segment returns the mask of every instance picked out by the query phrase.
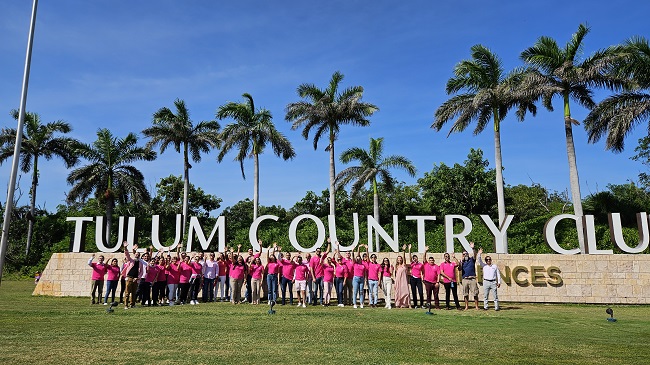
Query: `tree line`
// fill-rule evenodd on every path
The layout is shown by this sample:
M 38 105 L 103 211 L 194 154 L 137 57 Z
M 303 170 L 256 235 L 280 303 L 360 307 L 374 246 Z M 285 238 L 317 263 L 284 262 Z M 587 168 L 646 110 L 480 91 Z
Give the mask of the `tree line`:
M 240 220 L 246 226 L 261 213 L 274 211 L 287 218 L 301 210 L 319 216 L 336 215 L 342 229 L 350 225 L 352 208 L 363 214 L 370 205 L 376 220 L 385 219 L 391 214 L 487 214 L 494 213 L 502 224 L 507 214 L 515 214 L 529 245 L 525 246 L 515 233 L 509 235 L 517 252 L 534 252 L 541 241 L 533 235 L 542 230 L 526 231 L 547 214 L 570 210 L 581 217 L 585 210 L 602 215 L 614 208 L 643 211 L 647 204 L 648 176 L 639 176 L 641 186 L 628 185 L 612 186 L 607 191 L 589 196 L 583 201 L 580 190 L 572 129 L 581 123 L 570 116 L 572 105 L 577 104 L 591 110 L 583 122 L 591 144 L 605 138 L 607 149 L 622 152 L 626 135 L 650 116 L 650 48 L 646 39 L 635 37 L 582 58 L 582 52 L 589 27 L 581 24 L 563 48 L 553 38 L 543 37 L 520 54 L 522 66 L 506 73 L 499 57 L 482 44 L 470 48 L 470 59 L 459 61 L 445 87 L 451 97 L 436 109 L 431 127 L 438 132 L 451 121 L 450 133 L 463 131 L 475 121 L 474 135 L 480 133 L 492 122 L 494 133 L 495 169 L 490 169 L 480 150 L 471 150 L 465 165 L 437 165 L 413 186 L 406 186 L 393 178 L 390 170 L 398 168 L 415 177 L 416 167 L 404 156 L 383 156 L 384 138 L 371 138 L 369 148 L 354 147 L 338 156 L 342 163 L 359 163 L 336 174 L 335 142 L 343 125 L 370 126 L 370 117 L 380 108 L 363 100 L 363 86 L 342 87 L 343 73 L 335 72 L 324 89 L 308 82 L 297 87 L 298 101 L 287 104 L 285 120 L 306 139 L 312 138 L 314 150 L 325 140 L 329 157 L 329 187 L 326 196 L 311 192 L 289 209 L 259 206 L 259 156 L 268 147 L 279 157 L 288 160 L 296 156 L 290 140 L 276 129 L 270 111 L 256 108 L 251 94 L 242 94 L 242 102 L 228 102 L 218 108 L 212 121 L 193 122 L 184 100 L 175 99 L 173 108 L 163 107 L 153 114 L 152 125 L 141 132 L 148 141 L 142 145 L 134 132 L 120 139 L 105 128 L 97 130 L 97 140 L 89 144 L 66 137 L 71 130 L 69 123 L 59 121 L 43 124 L 35 112 L 26 115 L 20 166 L 24 173 L 32 173 L 29 207 L 18 208 L 13 217 L 22 218 L 12 225 L 11 242 L 24 242 L 24 255 L 11 250 L 8 262 L 20 263 L 29 258 L 37 231 L 39 219 L 85 214 L 106 216 L 106 241 L 114 234 L 113 219 L 117 214 L 134 216 L 144 211 L 143 220 L 156 207 L 170 213 L 182 212 L 184 219 L 194 211 L 205 210 L 202 219 L 210 220 L 209 211 L 219 208 L 220 198 L 205 194 L 190 183 L 189 173 L 193 163 L 200 163 L 203 154 L 218 149 L 218 162 L 230 153 L 235 153 L 245 179 L 244 161 L 251 158 L 254 163 L 254 192 L 252 202 L 243 201 L 223 210 L 230 222 L 229 239 L 237 240 L 242 234 L 236 223 Z M 505 186 L 502 164 L 500 126 L 512 109 L 521 122 L 528 113 L 535 115 L 539 104 L 552 111 L 554 99 L 561 99 L 572 194 L 551 192 L 536 184 L 528 186 Z M 65 207 L 58 207 L 55 214 L 36 210 L 36 192 L 39 181 L 39 161 L 60 157 L 71 171 L 67 179 L 71 186 Z M 182 185 L 174 174 L 157 184 L 158 193 L 153 199 L 144 184 L 144 176 L 133 164 L 137 162 L 154 160 L 171 146 L 183 156 Z M 0 134 L 0 164 L 13 156 L 15 130 L 4 128 Z M 641 140 L 635 158 L 648 163 L 648 141 Z M 578 227 L 568 228 L 566 234 L 575 237 L 582 248 L 584 244 L 579 220 Z M 595 89 L 609 90 L 613 93 L 598 103 L 592 98 Z M 301 227 L 301 231 L 307 239 L 313 227 Z M 364 206 L 364 194 L 373 197 L 368 206 Z M 222 130 L 219 120 L 231 121 Z M 250 205 L 251 217 L 242 209 Z M 54 242 L 49 236 L 50 252 Z M 18 229 L 26 222 L 25 232 Z M 343 187 L 352 186 L 349 194 Z

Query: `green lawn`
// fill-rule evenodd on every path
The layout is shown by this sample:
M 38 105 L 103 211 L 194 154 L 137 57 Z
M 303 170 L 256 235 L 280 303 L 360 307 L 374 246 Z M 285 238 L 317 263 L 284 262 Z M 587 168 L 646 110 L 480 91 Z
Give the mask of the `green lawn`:
M 500 364 L 650 364 L 650 306 L 614 306 L 616 323 L 606 322 L 605 306 L 520 304 L 505 303 L 502 311 L 436 311 L 434 316 L 426 316 L 423 310 L 320 307 L 299 308 L 278 305 L 276 315 L 267 315 L 267 306 L 237 305 L 215 303 L 188 306 L 137 308 L 126 311 L 120 306 L 111 314 L 107 314 L 104 306 L 90 305 L 87 298 L 32 297 L 33 282 L 25 281 L 4 281 L 0 287 L 0 364 L 127 364 L 182 364 L 276 363 L 307 364 L 313 363 L 362 364 L 426 363 L 459 364 L 485 363 Z

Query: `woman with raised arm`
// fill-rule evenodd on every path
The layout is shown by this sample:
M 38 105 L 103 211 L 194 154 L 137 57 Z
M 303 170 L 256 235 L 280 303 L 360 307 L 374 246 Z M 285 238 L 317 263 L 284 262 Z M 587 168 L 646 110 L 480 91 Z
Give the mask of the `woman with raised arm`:
M 397 257 L 395 265 L 394 273 L 395 291 L 395 307 L 400 308 L 409 308 L 410 304 L 410 299 L 408 277 L 407 272 L 408 268 L 407 267 L 405 255 L 406 245 L 403 245 L 401 254 Z M 410 244 L 409 249 L 410 251 Z
M 290 253 L 286 252 L 283 258 L 280 259 L 279 264 L 281 268 L 281 276 L 280 280 L 281 286 L 281 292 L 282 298 L 281 305 L 286 305 L 286 298 L 287 286 L 289 292 L 290 304 L 293 305 L 293 287 L 294 281 L 295 271 L 297 264 L 293 261 Z
M 248 270 L 244 257 L 240 254 L 241 244 L 237 246 L 238 250 L 236 255 L 233 255 L 233 261 L 230 266 L 230 277 L 232 294 L 231 299 L 232 304 L 240 304 L 242 300 L 241 292 Z
M 420 303 L 420 307 L 424 308 L 423 288 L 421 276 L 422 276 L 422 265 L 419 261 L 416 254 L 411 255 L 411 246 L 409 243 L 409 256 L 411 256 L 411 261 L 410 265 L 406 265 L 410 268 L 410 278 L 409 278 L 413 303 L 413 308 L 418 308 L 418 293 L 419 295 Z
M 224 253 L 219 253 L 217 257 L 218 257 L 217 261 L 218 269 L 218 276 L 216 280 L 215 289 L 215 302 L 219 293 L 219 301 L 222 302 L 225 300 L 225 293 L 227 277 L 227 266 Z
M 334 263 L 329 255 L 331 248 L 331 243 L 328 243 L 326 251 L 321 255 L 321 264 L 323 271 L 324 301 L 322 305 L 325 306 L 329 306 L 331 297 L 331 291 L 333 286 L 334 278 Z
M 277 301 L 278 277 L 278 273 L 280 269 L 279 263 L 276 257 L 276 253 L 278 249 L 277 245 L 275 242 L 272 249 L 267 250 L 267 262 L 266 271 L 267 277 L 268 303 Z
M 250 267 L 252 300 L 251 303 L 255 305 L 260 304 L 260 298 L 265 267 L 259 257 L 255 257 Z
M 360 299 L 360 308 L 363 308 L 364 296 L 364 285 L 367 271 L 366 266 L 362 260 L 362 258 L 359 253 L 359 248 L 364 245 L 359 245 L 357 248 L 357 253 L 353 266 L 353 297 L 352 295 L 353 308 L 357 309 L 357 295 Z
M 335 252 L 335 277 L 334 281 L 336 290 L 337 297 L 338 307 L 344 307 L 344 290 L 345 282 L 349 276 L 349 272 L 346 264 L 343 263 L 343 259 L 339 252 L 338 247 Z M 338 246 L 338 241 L 336 245 Z
M 427 304 L 428 308 L 431 308 L 431 295 L 433 294 L 434 299 L 435 309 L 439 309 L 439 283 L 441 270 L 439 266 L 435 264 L 435 260 L 433 256 L 429 256 L 427 260 L 428 247 L 425 247 L 425 250 L 423 260 L 422 280 L 424 284 L 425 291 Z
M 369 305 L 374 308 L 378 307 L 377 306 L 378 300 L 378 292 L 379 288 L 380 278 L 382 267 L 377 261 L 377 255 L 374 253 L 370 255 L 370 262 L 367 264 L 368 270 L 367 276 L 368 278 Z
M 165 266 L 167 277 L 168 297 L 169 307 L 181 302 L 180 301 L 180 297 L 177 297 L 177 291 L 179 286 L 180 280 L 180 267 L 181 265 L 179 253 L 177 251 L 177 255 L 171 259 L 171 262 Z
M 445 288 L 446 309 L 448 310 L 451 309 L 450 304 L 450 291 L 453 295 L 456 309 L 460 310 L 461 308 L 458 300 L 457 289 L 456 267 L 457 267 L 459 262 L 453 253 L 453 258 L 455 262 L 450 262 L 450 253 L 444 253 L 444 262 L 440 264 L 441 275 L 443 279 L 443 284 Z
M 113 296 L 111 302 L 115 302 L 115 294 L 120 275 L 120 268 L 118 265 L 118 258 L 112 258 L 109 265 L 107 267 L 107 275 L 106 284 L 107 282 L 106 290 L 104 298 L 104 305 L 108 305 L 107 304 L 109 293 Z
M 302 307 L 305 308 L 307 304 L 307 280 L 309 273 L 309 268 L 308 266 L 300 255 L 296 255 L 294 258 L 294 262 L 296 263 L 296 267 L 294 273 L 294 283 L 297 291 L 298 301 L 298 307 Z
M 391 309 L 391 304 L 393 281 L 393 276 L 394 270 L 393 266 L 391 266 L 389 258 L 383 258 L 381 265 L 380 273 L 381 277 L 380 284 L 384 294 L 385 302 L 385 308 Z
M 188 294 L 190 290 L 191 284 L 190 280 L 193 272 L 190 256 L 185 255 L 180 263 L 180 267 L 179 270 L 180 274 L 179 278 L 179 287 L 180 291 L 179 296 L 179 302 L 182 306 L 187 302 L 188 298 Z
M 228 248 L 225 254 L 225 260 L 224 258 L 225 268 L 226 278 L 225 283 L 225 287 L 226 301 L 231 302 L 232 297 L 231 292 L 232 292 L 230 282 L 230 267 L 233 261 L 233 253 L 232 248 Z

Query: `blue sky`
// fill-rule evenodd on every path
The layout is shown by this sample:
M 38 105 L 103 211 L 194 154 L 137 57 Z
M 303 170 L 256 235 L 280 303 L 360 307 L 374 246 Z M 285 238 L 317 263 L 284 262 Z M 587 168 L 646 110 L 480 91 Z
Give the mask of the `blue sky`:
M 27 109 L 39 113 L 43 121 L 65 120 L 73 126 L 72 136 L 89 143 L 95 140 L 98 128 L 107 127 L 118 137 L 149 127 L 154 112 L 162 106 L 172 107 L 175 98 L 184 99 L 195 122 L 213 119 L 216 109 L 225 102 L 241 100 L 241 93 L 250 93 L 258 106 L 271 110 L 277 127 L 292 141 L 298 155 L 287 163 L 268 152 L 260 158 L 260 204 L 290 207 L 310 190 L 318 193 L 328 187 L 328 155 L 323 142 L 315 152 L 311 140 L 304 140 L 284 119 L 286 104 L 299 100 L 295 87 L 307 82 L 324 88 L 335 70 L 344 73 L 343 87 L 358 85 L 365 87 L 364 100 L 376 104 L 381 109 L 372 117 L 370 127 L 343 127 L 336 145 L 338 153 L 352 146 L 368 147 L 369 137 L 384 137 L 386 154 L 401 154 L 411 159 L 419 170 L 415 180 L 398 171 L 396 177 L 410 185 L 440 162 L 451 165 L 465 160 L 470 148 L 481 148 L 494 167 L 494 147 L 491 127 L 475 137 L 470 130 L 447 137 L 448 127 L 437 133 L 430 128 L 436 108 L 449 97 L 443 89 L 456 63 L 469 57 L 470 46 L 481 42 L 501 57 L 507 71 L 521 64 L 517 56 L 544 34 L 564 44 L 583 21 L 592 28 L 585 41 L 585 55 L 636 35 L 649 37 L 647 22 L 650 4 L 636 1 L 407 1 L 399 3 L 392 1 L 217 1 L 117 0 L 105 1 L 42 0 L 39 4 Z M 512 113 L 502 125 L 502 147 L 505 183 L 511 185 L 537 183 L 560 192 L 570 187 L 561 106 L 556 102 L 556 112 L 543 111 L 519 124 Z M 8 112 L 18 107 L 31 8 L 30 1 L 7 0 L 0 4 L 0 127 L 16 127 Z M 573 130 L 583 196 L 607 189 L 605 185 L 633 180 L 645 167 L 630 160 L 637 140 L 648 129 L 645 123 L 626 140 L 626 150 L 618 155 L 604 150 L 603 142 L 590 145 L 581 126 Z M 244 181 L 232 154 L 218 165 L 215 151 L 193 165 L 189 181 L 222 198 L 222 208 L 253 196 L 252 160 L 246 163 L 248 180 Z M 59 159 L 41 163 L 41 180 L 36 203 L 51 210 L 65 201 L 67 171 Z M 154 162 L 138 163 L 153 194 L 160 177 L 182 174 L 182 157 L 171 149 Z M 0 167 L 0 185 L 5 192 L 11 165 L 9 160 Z M 28 204 L 29 175 L 21 177 L 22 204 Z M 582 121 L 587 111 L 575 106 L 572 117 Z M 597 92 L 598 100 L 608 94 Z M 338 163 L 337 172 L 346 166 Z

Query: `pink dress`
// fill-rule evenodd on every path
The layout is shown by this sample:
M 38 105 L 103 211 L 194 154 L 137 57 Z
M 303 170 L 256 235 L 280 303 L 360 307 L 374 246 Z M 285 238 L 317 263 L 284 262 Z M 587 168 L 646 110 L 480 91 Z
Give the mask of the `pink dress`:
M 408 283 L 407 276 L 407 270 L 405 265 L 401 265 L 396 268 L 395 275 L 396 276 L 394 290 L 395 288 L 395 307 L 400 308 L 410 308 L 410 296 Z

